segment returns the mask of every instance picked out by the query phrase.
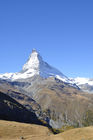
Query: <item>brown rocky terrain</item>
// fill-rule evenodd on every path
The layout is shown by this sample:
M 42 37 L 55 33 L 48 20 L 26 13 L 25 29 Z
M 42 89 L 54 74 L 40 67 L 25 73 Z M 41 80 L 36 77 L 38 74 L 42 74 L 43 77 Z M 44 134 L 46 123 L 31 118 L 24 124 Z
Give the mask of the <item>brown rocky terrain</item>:
M 8 82 L 5 86 L 5 81 L 4 83 L 4 87 L 3 89 L 3 84 L 0 85 L 0 90 L 2 90 L 8 95 L 15 99 L 24 106 L 31 111 L 31 110 L 35 112 L 40 119 L 45 121 L 54 128 L 59 129 L 61 129 L 61 131 L 64 131 L 64 127 L 79 127 L 92 125 L 93 123 L 92 118 L 93 120 L 93 94 L 86 93 L 81 91 L 78 87 L 75 87 L 67 83 L 65 83 L 55 78 L 50 78 L 44 79 L 38 76 L 36 77 L 30 78 L 28 79 L 11 82 Z
M 25 82 L 31 83 L 27 86 L 22 87 L 22 90 L 24 90 L 26 95 L 33 98 L 40 106 L 44 115 L 45 113 L 46 115 L 49 119 L 49 121 L 50 125 L 54 128 L 62 128 L 63 125 L 63 128 L 66 124 L 68 126 L 81 127 L 85 125 L 85 121 L 86 113 L 93 110 L 93 94 L 86 93 L 81 91 L 78 87 L 70 85 L 70 84 L 63 82 L 55 78 L 50 78 L 44 79 L 38 76 L 37 77 L 29 78 L 31 79 L 25 79 Z M 24 80 L 19 80 L 19 83 L 24 82 Z M 18 87 L 20 86 L 16 85 L 17 88 L 20 88 Z M 92 116 L 93 118 L 93 115 Z

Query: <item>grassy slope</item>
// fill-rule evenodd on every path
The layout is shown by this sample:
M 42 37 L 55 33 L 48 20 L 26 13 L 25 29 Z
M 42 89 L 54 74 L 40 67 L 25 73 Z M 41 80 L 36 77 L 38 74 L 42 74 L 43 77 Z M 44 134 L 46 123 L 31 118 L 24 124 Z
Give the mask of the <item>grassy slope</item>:
M 63 133 L 58 135 L 58 136 L 63 138 L 65 140 L 93 140 L 93 126 L 89 126 L 91 127 L 77 128 L 70 130 L 66 131 Z
M 69 130 L 57 135 L 53 135 L 49 130 L 49 129 L 45 127 L 32 124 L 27 124 L 14 122 L 4 121 L 0 120 L 0 140 L 21 140 L 21 136 L 22 138 L 23 136 L 24 140 L 93 140 L 93 126 L 81 128 L 77 128 Z
M 45 137 L 51 134 L 51 133 L 47 127 L 39 126 L 40 125 L 28 124 L 21 123 L 6 121 L 0 120 L 0 140 L 21 140 L 21 137 L 24 137 L 24 140 L 31 140 L 29 139 L 34 140 L 35 138 L 35 140 L 39 139 L 37 140 L 42 140 L 42 136 L 43 137 L 47 138 Z M 40 138 L 40 139 L 37 138 L 41 137 Z

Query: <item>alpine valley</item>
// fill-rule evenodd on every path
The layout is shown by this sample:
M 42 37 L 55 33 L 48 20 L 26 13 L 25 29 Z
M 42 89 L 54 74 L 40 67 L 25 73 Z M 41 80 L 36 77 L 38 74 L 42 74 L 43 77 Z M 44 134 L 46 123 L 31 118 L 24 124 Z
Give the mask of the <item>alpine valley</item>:
M 93 79 L 85 78 L 79 78 L 81 77 L 75 78 L 69 78 L 55 68 L 51 66 L 47 63 L 43 61 L 42 57 L 40 55 L 36 50 L 32 50 L 32 53 L 20 72 L 0 74 L 0 92 L 5 94 L 14 100 L 21 105 L 30 112 L 33 112 L 37 117 L 40 120 L 44 123 L 50 126 L 54 129 L 59 129 L 63 130 L 69 127 L 77 127 L 88 126 L 93 124 Z

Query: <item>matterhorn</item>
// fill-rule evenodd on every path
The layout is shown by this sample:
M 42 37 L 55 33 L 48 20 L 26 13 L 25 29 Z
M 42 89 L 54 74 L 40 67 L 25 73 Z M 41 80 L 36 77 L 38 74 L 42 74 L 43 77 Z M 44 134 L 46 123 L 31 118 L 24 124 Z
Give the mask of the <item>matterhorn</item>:
M 48 63 L 44 62 L 42 58 L 38 52 L 39 51 L 37 51 L 34 49 L 33 49 L 31 54 L 30 54 L 29 58 L 25 64 L 24 65 L 21 71 L 19 72 L 14 73 L 10 73 L 0 74 L 0 78 L 3 79 L 8 79 L 14 81 L 12 80 L 24 79 L 32 77 L 38 75 L 42 77 L 43 78 L 54 77 L 58 78 L 63 81 L 65 82 L 69 82 L 69 79 L 63 74 L 58 70 L 55 68 L 49 65 Z

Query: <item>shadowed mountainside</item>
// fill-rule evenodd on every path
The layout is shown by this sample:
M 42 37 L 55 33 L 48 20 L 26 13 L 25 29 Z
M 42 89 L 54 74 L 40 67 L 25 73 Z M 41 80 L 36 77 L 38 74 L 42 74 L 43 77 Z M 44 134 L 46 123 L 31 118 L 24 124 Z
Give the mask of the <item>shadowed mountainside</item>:
M 29 123 L 42 124 L 38 119 L 35 114 L 35 113 L 29 111 L 24 107 L 16 101 L 7 95 L 1 92 L 0 93 L 0 119 L 7 120 L 16 121 Z

